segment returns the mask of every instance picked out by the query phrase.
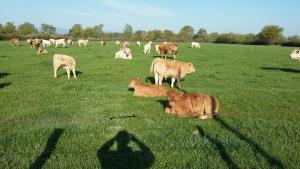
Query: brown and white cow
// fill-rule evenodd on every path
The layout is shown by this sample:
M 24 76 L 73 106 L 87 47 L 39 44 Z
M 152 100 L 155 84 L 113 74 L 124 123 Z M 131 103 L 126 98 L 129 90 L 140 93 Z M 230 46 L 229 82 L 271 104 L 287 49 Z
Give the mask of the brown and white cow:
M 40 46 L 42 43 L 42 39 L 31 39 L 30 44 L 32 49 L 33 48 L 36 50 L 38 50 Z
M 212 117 L 218 113 L 219 107 L 219 103 L 217 99 L 213 97 L 206 94 L 196 93 L 179 93 L 173 90 L 169 90 L 167 93 L 168 101 L 168 105 L 165 110 L 166 113 L 169 113 L 175 115 L 183 116 L 198 117 L 202 119 L 212 118 Z
M 176 55 L 178 50 L 178 45 L 174 43 L 171 43 L 167 44 L 162 44 L 156 47 L 157 49 L 158 54 L 160 54 L 162 59 L 163 55 L 166 60 L 166 55 L 169 53 L 171 53 L 173 56 L 174 61 L 176 59 Z
M 106 44 L 106 42 L 104 41 L 100 41 L 100 45 L 103 46 L 107 45 Z

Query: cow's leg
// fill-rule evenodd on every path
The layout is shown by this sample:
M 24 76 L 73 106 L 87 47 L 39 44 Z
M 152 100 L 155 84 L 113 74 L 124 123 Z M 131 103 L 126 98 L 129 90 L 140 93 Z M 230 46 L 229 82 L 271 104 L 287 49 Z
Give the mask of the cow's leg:
M 180 77 L 178 78 L 177 79 L 177 83 L 176 83 L 178 88 L 181 89 L 180 81 Z
M 174 61 L 176 58 L 176 54 L 174 54 L 173 57 Z
M 72 70 L 75 80 L 77 77 L 76 76 L 76 72 L 74 67 Z
M 158 73 L 155 73 L 155 84 L 158 84 Z
M 57 78 L 57 71 L 60 66 L 60 65 L 53 64 L 55 65 L 53 65 L 54 73 L 54 77 Z
M 159 85 L 162 85 L 162 82 L 164 77 L 161 73 L 159 76 Z
M 176 79 L 173 77 L 171 79 L 171 87 L 174 88 L 174 83 Z
M 67 73 L 68 79 L 70 79 L 70 69 L 66 67 L 65 68 Z

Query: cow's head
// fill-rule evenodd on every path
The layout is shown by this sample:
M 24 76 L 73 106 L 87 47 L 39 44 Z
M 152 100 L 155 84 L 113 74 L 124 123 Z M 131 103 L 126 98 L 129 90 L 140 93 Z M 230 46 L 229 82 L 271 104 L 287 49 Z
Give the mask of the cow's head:
M 139 77 L 135 77 L 132 79 L 131 80 L 129 83 L 128 88 L 135 88 L 140 82 L 140 81 Z
M 299 60 L 300 62 L 300 53 L 299 49 L 295 49 L 295 51 L 294 49 L 290 55 L 290 58 L 293 59 Z

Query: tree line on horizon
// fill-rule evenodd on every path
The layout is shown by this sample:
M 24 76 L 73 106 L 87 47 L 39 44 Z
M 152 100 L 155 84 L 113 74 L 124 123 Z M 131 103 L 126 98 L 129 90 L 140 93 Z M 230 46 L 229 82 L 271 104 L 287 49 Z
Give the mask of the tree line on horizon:
M 8 22 L 4 25 L 0 24 L 0 40 L 7 40 L 13 38 L 25 39 L 30 38 L 39 38 L 43 39 L 56 38 L 70 38 L 75 39 L 84 38 L 84 39 L 88 38 L 92 40 L 103 40 L 107 41 L 111 40 L 144 41 L 148 41 L 189 42 L 193 41 L 202 42 L 218 43 L 239 44 L 264 45 L 272 45 L 295 46 L 300 46 L 300 38 L 298 35 L 287 37 L 283 36 L 283 28 L 277 25 L 267 25 L 263 27 L 260 33 L 256 34 L 248 33 L 250 34 L 224 33 L 216 33 L 218 32 L 208 33 L 206 29 L 201 28 L 196 32 L 193 27 L 188 25 L 182 27 L 178 33 L 176 33 L 171 30 L 160 30 L 156 29 L 148 31 L 138 30 L 134 32 L 132 26 L 128 24 L 125 25 L 122 33 L 114 32 L 115 33 L 104 32 L 103 29 L 104 25 L 102 24 L 95 25 L 94 27 L 88 27 L 84 28 L 81 24 L 74 24 L 69 30 L 68 34 L 58 34 L 55 27 L 53 25 L 42 23 L 39 31 L 32 23 L 28 22 L 15 26 L 13 22 Z

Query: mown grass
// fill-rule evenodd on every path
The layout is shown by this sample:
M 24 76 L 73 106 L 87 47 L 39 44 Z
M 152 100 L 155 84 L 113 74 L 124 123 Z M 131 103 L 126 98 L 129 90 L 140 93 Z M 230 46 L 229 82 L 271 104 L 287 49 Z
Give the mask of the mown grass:
M 150 63 L 156 55 L 153 50 L 150 56 L 142 55 L 142 48 L 133 45 L 133 60 L 115 60 L 113 55 L 118 48 L 111 42 L 103 48 L 96 42 L 92 42 L 85 48 L 80 48 L 76 45 L 68 48 L 48 48 L 48 55 L 38 56 L 24 41 L 20 47 L 9 46 L 7 42 L 1 41 L 0 49 L 0 168 L 95 168 L 99 167 L 106 168 L 175 168 L 298 168 L 300 155 L 300 114 L 300 63 L 288 58 L 291 48 L 274 46 L 256 46 L 213 44 L 203 44 L 201 49 L 191 49 L 187 43 L 180 44 L 180 51 L 176 60 L 192 62 L 196 69 L 195 73 L 187 75 L 181 83 L 184 92 L 203 92 L 217 97 L 221 104 L 220 116 L 215 119 L 202 121 L 198 119 L 171 116 L 164 113 L 165 97 L 153 98 L 134 97 L 127 87 L 130 79 L 138 75 L 144 82 L 154 76 L 149 73 Z M 53 79 L 52 64 L 52 56 L 57 53 L 74 56 L 77 62 L 78 79 L 68 80 L 64 71 L 60 69 L 58 79 Z M 113 141 L 118 142 L 119 148 L 116 144 L 110 145 Z M 126 147 L 128 141 L 131 148 Z M 168 81 L 164 86 L 169 87 Z M 111 152 L 104 148 L 109 147 Z

